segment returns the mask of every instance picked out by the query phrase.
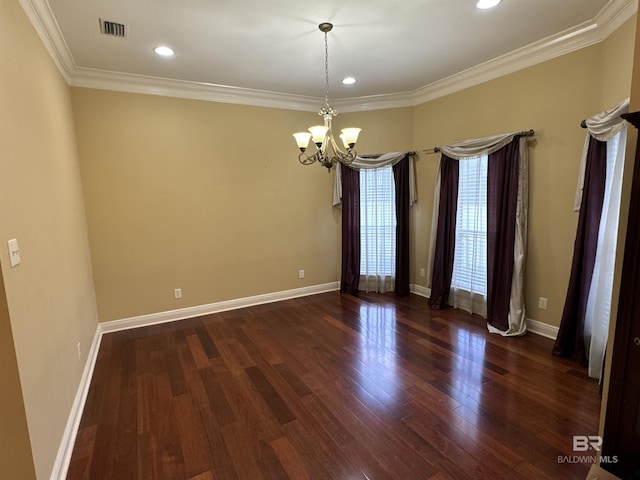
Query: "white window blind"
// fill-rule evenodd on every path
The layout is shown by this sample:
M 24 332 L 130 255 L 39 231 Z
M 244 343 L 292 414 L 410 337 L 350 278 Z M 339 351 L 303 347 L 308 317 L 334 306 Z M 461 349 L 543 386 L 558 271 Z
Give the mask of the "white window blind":
M 361 249 L 361 274 L 365 283 L 365 290 L 383 291 L 394 287 L 389 284 L 395 276 L 396 234 L 395 187 L 392 166 L 387 166 L 375 169 L 360 169 Z
M 485 155 L 466 159 L 459 160 L 459 178 L 454 261 L 452 280 L 452 287 L 474 294 L 486 295 L 487 286 L 487 175 L 488 157 Z

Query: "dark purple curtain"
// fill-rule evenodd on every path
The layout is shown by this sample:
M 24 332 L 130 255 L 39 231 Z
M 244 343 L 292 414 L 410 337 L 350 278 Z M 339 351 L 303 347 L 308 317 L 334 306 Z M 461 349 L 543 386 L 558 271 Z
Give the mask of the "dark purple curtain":
M 431 287 L 431 294 L 428 302 L 431 309 L 440 309 L 446 306 L 450 289 L 453 269 L 457 207 L 459 171 L 459 161 L 450 158 L 443 154 L 441 158 L 440 174 L 441 180 L 437 231 Z
M 349 293 L 353 295 L 358 295 L 358 289 L 360 277 L 360 258 L 361 254 L 360 237 L 360 190 L 359 171 L 344 166 L 341 166 L 342 180 L 342 252 L 341 285 L 340 291 L 343 293 Z
M 606 170 L 606 143 L 590 138 L 586 162 L 582 199 L 574 248 L 572 268 L 562 317 L 557 338 L 553 350 L 554 355 L 574 358 L 584 366 L 588 365 L 583 334 L 587 301 L 595 262 L 599 227 L 602 211 L 604 197 Z
M 409 228 L 410 194 L 409 183 L 409 175 L 410 159 L 407 155 L 405 158 L 393 166 L 395 189 L 396 213 L 396 270 L 395 293 L 399 295 L 408 295 L 410 291 Z
M 494 327 L 505 332 L 509 328 L 508 319 L 509 314 L 514 264 L 514 251 L 516 227 L 516 214 L 519 182 L 520 154 L 520 138 L 516 136 L 511 143 L 488 156 L 487 243 L 487 322 Z

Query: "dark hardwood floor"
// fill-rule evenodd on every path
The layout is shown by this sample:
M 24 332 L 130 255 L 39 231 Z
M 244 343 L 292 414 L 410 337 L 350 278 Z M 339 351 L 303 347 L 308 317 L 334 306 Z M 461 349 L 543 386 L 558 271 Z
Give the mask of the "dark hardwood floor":
M 556 480 L 585 479 L 588 469 L 587 465 L 561 462 L 558 457 L 576 455 L 572 450 L 572 435 L 596 435 L 600 403 L 597 386 L 576 363 L 551 356 L 552 341 L 532 334 L 516 339 L 488 334 L 483 319 L 453 310 L 430 312 L 425 298 L 370 294 L 358 298 L 334 292 L 138 329 L 107 334 L 103 337 L 67 479 L 316 479 L 461 479 Z

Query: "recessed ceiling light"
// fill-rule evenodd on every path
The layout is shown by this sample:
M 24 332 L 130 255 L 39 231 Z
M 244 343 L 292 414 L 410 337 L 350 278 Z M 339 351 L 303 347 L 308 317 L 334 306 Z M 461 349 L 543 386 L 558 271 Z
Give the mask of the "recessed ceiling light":
M 155 48 L 154 47 L 154 52 L 159 55 L 164 56 L 170 56 L 174 55 L 174 51 L 170 48 L 165 46 L 159 46 Z
M 479 9 L 489 9 L 494 7 L 498 5 L 501 1 L 502 0 L 478 0 L 476 6 Z
M 345 85 L 351 85 L 356 83 L 356 79 L 353 77 L 349 76 L 349 77 L 344 78 L 342 82 Z

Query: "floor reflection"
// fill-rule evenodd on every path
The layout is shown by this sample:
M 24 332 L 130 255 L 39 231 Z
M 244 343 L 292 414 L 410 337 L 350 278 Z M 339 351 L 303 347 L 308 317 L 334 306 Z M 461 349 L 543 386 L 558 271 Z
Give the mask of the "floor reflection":
M 482 337 L 465 330 L 457 329 L 452 340 L 453 349 L 456 353 L 452 366 L 451 379 L 452 388 L 457 391 L 462 403 L 470 407 L 471 415 L 466 419 L 476 425 L 482 398 L 483 385 L 487 380 L 483 373 L 485 358 L 486 340 Z
M 396 343 L 396 311 L 393 305 L 366 305 L 360 305 L 358 324 L 359 328 L 358 357 L 359 363 L 356 367 L 358 371 L 358 382 L 363 400 L 374 400 L 366 402 L 372 406 L 377 402 L 388 408 L 392 408 L 396 403 L 400 394 L 398 386 L 399 381 L 397 368 Z

